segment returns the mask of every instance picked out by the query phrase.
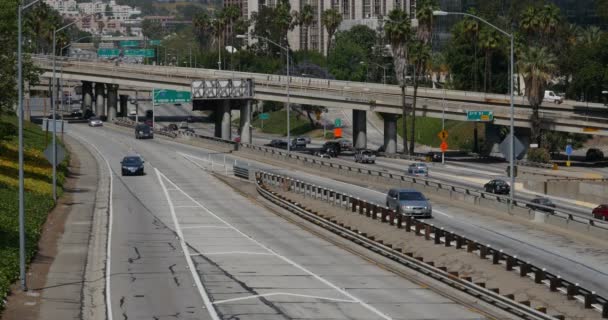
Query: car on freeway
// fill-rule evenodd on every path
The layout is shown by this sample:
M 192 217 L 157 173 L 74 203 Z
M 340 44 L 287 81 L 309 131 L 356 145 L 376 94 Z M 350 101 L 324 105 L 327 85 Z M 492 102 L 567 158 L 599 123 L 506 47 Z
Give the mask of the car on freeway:
M 543 197 L 536 197 L 529 202 L 531 203 L 526 204 L 526 207 L 530 208 L 532 210 L 546 212 L 554 215 L 556 206 L 549 198 Z
M 307 138 L 302 137 L 298 137 L 292 140 L 292 146 L 296 147 L 297 148 L 305 148 L 308 143 L 306 139 Z
M 121 168 L 122 176 L 131 175 L 145 175 L 144 161 L 141 156 L 136 155 L 134 156 L 125 156 L 120 163 L 121 163 Z
M 189 127 L 188 123 L 184 121 L 182 121 L 181 123 L 180 121 L 179 128 L 180 129 L 188 129 Z
M 424 163 L 413 163 L 408 166 L 408 174 L 410 175 L 419 176 L 423 176 L 427 177 L 429 173 L 428 166 Z
M 195 118 L 193 116 L 189 116 L 186 118 L 186 122 L 189 123 L 191 123 L 195 122 Z
M 597 219 L 606 220 L 608 220 L 608 204 L 602 204 L 592 210 L 593 217 Z
M 510 192 L 510 187 L 507 182 L 503 180 L 497 179 L 490 181 L 484 185 L 484 188 L 485 192 L 496 194 L 509 194 Z
M 75 118 L 82 118 L 83 116 L 83 114 L 81 110 L 79 109 L 75 109 L 71 111 L 70 116 L 70 117 Z
M 329 155 L 332 157 L 338 157 L 341 152 L 341 143 L 340 143 L 336 141 L 329 141 L 325 143 L 324 144 L 321 149 L 321 153 L 324 153 Z
M 351 141 L 347 139 L 343 138 L 341 138 L 341 139 L 334 140 L 340 144 L 341 151 L 342 150 L 351 150 L 353 149 L 353 145 Z
M 103 124 L 102 120 L 97 117 L 91 117 L 90 119 L 89 117 L 88 125 L 91 127 L 96 127 L 103 126 Z
M 564 100 L 565 99 L 561 96 L 557 95 L 554 91 L 546 90 L 544 93 L 544 101 L 552 102 L 557 104 L 561 104 Z
M 386 206 L 400 214 L 405 215 L 410 215 L 414 217 L 425 218 L 432 218 L 432 206 L 429 200 L 420 192 L 413 189 L 394 188 L 389 190 L 386 199 Z
M 151 127 L 145 124 L 138 124 L 135 128 L 135 138 L 138 139 L 148 138 L 152 139 L 154 136 L 153 129 L 152 131 Z
M 172 123 L 168 125 L 167 128 L 170 131 L 177 131 L 179 129 L 177 125 L 174 123 Z
M 442 156 L 441 152 L 438 152 L 432 151 L 427 153 L 427 157 L 433 162 L 441 162 L 442 160 Z
M 270 147 L 286 149 L 287 147 L 287 142 L 283 140 L 279 139 L 272 139 L 268 145 L 270 146 Z
M 320 152 L 316 152 L 315 155 L 321 158 L 327 159 L 331 159 L 332 158 L 329 154 Z
M 310 144 L 311 142 L 311 138 L 308 136 L 299 136 L 298 139 L 305 139 L 303 140 L 307 143 L 305 144 Z
M 355 152 L 354 158 L 355 162 L 360 163 L 375 163 L 376 157 L 375 153 L 371 150 L 365 149 L 360 149 Z

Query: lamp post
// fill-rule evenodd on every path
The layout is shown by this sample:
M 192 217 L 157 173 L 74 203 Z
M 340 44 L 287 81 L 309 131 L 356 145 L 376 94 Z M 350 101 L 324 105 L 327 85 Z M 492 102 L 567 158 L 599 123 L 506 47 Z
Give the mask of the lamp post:
M 18 8 L 18 44 L 17 55 L 18 75 L 17 79 L 18 93 L 18 110 L 19 114 L 18 125 L 18 144 L 19 150 L 18 154 L 19 170 L 19 221 L 20 273 L 20 279 L 22 290 L 26 291 L 27 289 L 26 283 L 25 262 L 25 246 L 24 195 L 24 151 L 23 134 L 24 118 L 23 101 L 22 48 L 22 13 L 27 9 L 40 1 L 41 0 L 36 0 L 24 5 L 20 1 Z
M 437 10 L 432 12 L 434 16 L 460 15 L 470 17 L 478 20 L 490 26 L 510 38 L 510 70 L 509 74 L 510 92 L 510 145 L 509 168 L 511 184 L 511 190 L 509 199 L 511 207 L 513 205 L 515 189 L 515 183 L 514 160 L 515 156 L 514 151 L 514 83 L 513 79 L 514 73 L 514 33 L 508 33 L 482 18 L 472 14 L 459 12 L 449 12 Z
M 290 120 L 290 64 L 289 49 L 265 37 L 261 36 L 253 35 L 249 35 L 252 37 L 264 40 L 278 47 L 286 52 L 286 59 L 287 73 L 286 71 L 287 79 L 286 91 L 287 103 L 287 150 L 289 153 L 291 149 Z M 236 37 L 240 39 L 247 39 L 247 35 L 237 35 Z

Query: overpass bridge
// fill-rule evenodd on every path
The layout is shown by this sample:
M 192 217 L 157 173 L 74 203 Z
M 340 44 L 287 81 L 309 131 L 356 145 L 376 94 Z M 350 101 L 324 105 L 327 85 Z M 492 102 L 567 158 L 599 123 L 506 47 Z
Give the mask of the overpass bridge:
M 91 82 L 97 85 L 106 85 L 110 88 L 126 87 L 149 88 L 158 88 L 190 91 L 192 82 L 196 80 L 253 78 L 255 86 L 254 99 L 266 101 L 286 102 L 287 77 L 283 75 L 251 73 L 210 69 L 141 65 L 118 65 L 106 62 L 87 60 L 80 60 L 58 57 L 56 70 L 63 69 L 63 79 L 83 81 L 83 87 L 90 91 Z M 381 112 L 385 121 L 385 138 L 386 150 L 394 150 L 393 146 L 396 134 L 395 116 L 402 113 L 401 93 L 399 86 L 291 76 L 289 80 L 290 88 L 290 101 L 295 104 L 305 104 L 353 110 L 353 126 L 356 147 L 364 147 L 366 143 L 365 133 L 366 111 Z M 495 125 L 508 125 L 510 120 L 509 95 L 504 95 L 439 89 L 419 88 L 416 115 L 466 121 L 467 111 L 493 111 Z M 543 125 L 543 129 L 547 130 L 608 136 L 608 108 L 600 104 L 587 104 L 566 100 L 563 104 L 544 103 L 540 108 L 540 115 Z M 515 103 L 515 126 L 519 128 L 529 128 L 532 110 L 524 96 L 517 96 Z M 44 72 L 43 77 L 51 77 L 52 61 L 50 56 L 34 56 L 33 60 Z M 407 93 L 406 104 L 411 104 L 411 88 Z M 216 130 L 216 135 L 224 137 L 221 133 L 230 130 Z M 217 124 L 223 126 L 229 125 L 229 119 Z

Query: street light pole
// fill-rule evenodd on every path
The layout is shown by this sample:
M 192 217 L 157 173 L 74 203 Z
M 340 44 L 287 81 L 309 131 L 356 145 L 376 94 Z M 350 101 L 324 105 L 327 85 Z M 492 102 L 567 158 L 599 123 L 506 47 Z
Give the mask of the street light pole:
M 509 152 L 510 152 L 509 159 L 509 166 L 511 189 L 509 200 L 510 206 L 512 206 L 514 202 L 515 186 L 515 181 L 514 162 L 515 157 L 514 150 L 514 81 L 514 33 L 508 33 L 482 18 L 472 14 L 459 12 L 449 12 L 437 10 L 432 12 L 434 16 L 458 15 L 467 16 L 476 19 L 490 26 L 510 38 L 510 70 L 509 74 L 510 90 L 510 134 L 509 139 L 510 143 Z

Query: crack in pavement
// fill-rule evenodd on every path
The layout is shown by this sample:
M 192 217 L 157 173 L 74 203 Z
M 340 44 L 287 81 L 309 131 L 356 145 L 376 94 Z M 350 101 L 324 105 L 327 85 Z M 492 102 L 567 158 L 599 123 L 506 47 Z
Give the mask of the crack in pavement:
M 175 264 L 172 265 L 168 267 L 172 275 L 175 275 L 175 270 L 173 268 L 177 265 Z
M 168 244 L 171 248 L 171 249 L 175 251 L 176 249 L 176 247 L 172 244 L 174 243 L 168 242 Z
M 133 263 L 133 262 L 141 259 L 141 256 L 137 247 L 134 247 L 134 250 L 136 254 L 136 257 L 134 258 L 130 258 L 128 259 L 129 263 Z

